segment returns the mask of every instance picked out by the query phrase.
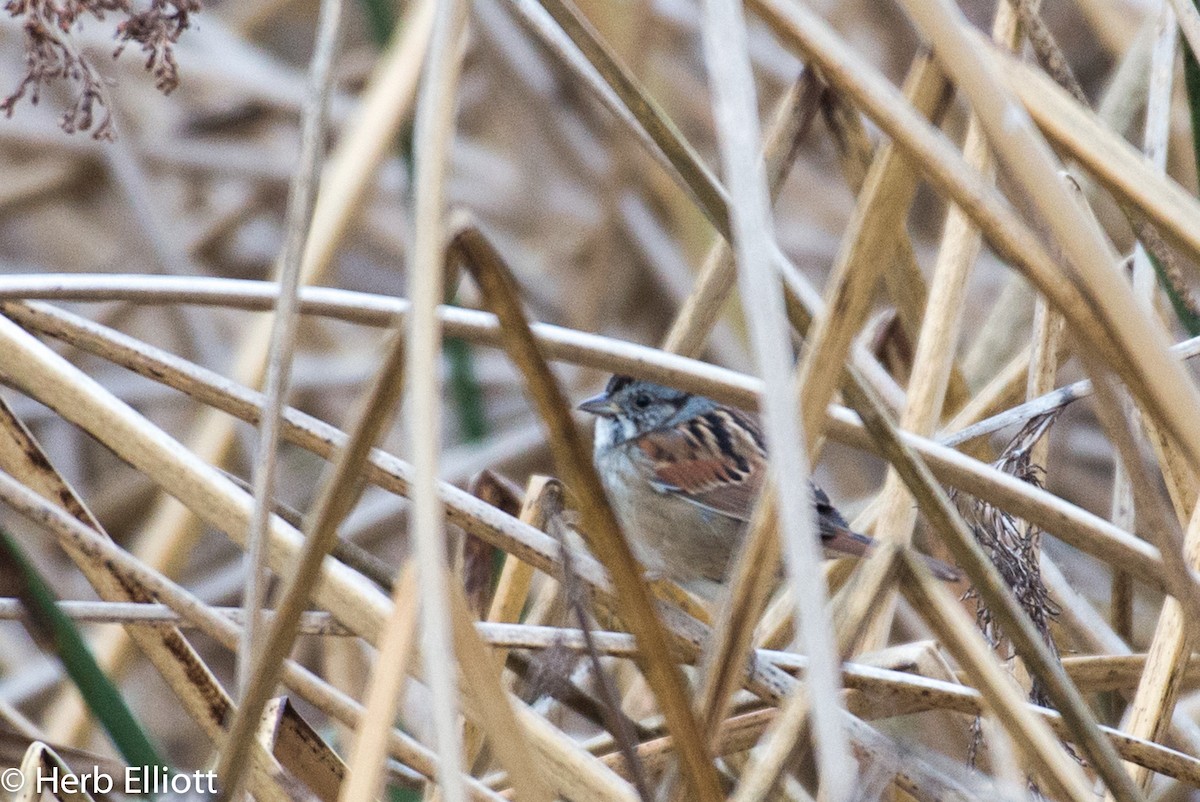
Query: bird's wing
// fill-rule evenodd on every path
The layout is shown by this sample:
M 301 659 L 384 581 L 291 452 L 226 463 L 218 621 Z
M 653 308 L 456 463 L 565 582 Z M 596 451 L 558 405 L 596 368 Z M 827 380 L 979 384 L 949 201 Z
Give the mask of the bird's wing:
M 763 484 L 766 468 L 762 437 L 757 421 L 747 413 L 726 408 L 717 408 L 679 424 L 652 431 L 637 438 L 636 445 L 648 460 L 652 474 L 651 482 L 660 492 L 669 493 L 709 510 L 742 521 L 748 521 L 755 501 Z

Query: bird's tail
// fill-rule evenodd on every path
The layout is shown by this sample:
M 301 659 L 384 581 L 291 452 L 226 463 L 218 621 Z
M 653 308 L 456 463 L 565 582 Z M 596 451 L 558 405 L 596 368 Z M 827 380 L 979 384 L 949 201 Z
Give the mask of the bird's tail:
M 955 582 L 961 579 L 961 572 L 956 568 L 942 561 L 928 555 L 922 555 L 927 566 L 936 577 L 944 581 L 951 582 Z
M 850 529 L 840 517 L 821 515 L 819 521 L 822 544 L 827 555 L 832 557 L 849 555 L 859 557 L 867 556 L 877 544 L 875 539 Z M 944 581 L 951 582 L 958 581 L 961 577 L 959 570 L 942 561 L 927 555 L 922 555 L 927 566 L 936 577 Z

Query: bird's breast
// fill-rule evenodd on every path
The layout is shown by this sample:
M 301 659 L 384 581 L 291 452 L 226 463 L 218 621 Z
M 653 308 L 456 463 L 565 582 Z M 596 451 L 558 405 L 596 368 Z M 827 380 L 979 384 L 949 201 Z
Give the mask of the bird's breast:
M 651 573 L 686 583 L 697 578 L 718 581 L 723 577 L 730 558 L 744 533 L 744 524 L 682 498 L 678 494 L 657 489 L 651 481 L 652 467 L 646 464 L 645 455 L 630 443 L 597 450 L 597 466 L 618 519 L 638 558 Z

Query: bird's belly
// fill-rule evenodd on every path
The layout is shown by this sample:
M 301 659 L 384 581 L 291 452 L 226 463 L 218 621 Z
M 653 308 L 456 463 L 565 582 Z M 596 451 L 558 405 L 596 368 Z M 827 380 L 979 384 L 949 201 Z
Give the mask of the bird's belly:
M 704 508 L 668 493 L 661 493 L 635 475 L 628 481 L 609 482 L 608 486 L 620 523 L 638 558 L 652 574 L 661 575 L 685 584 L 695 580 L 722 581 L 728 565 L 744 534 L 745 525 L 739 521 Z M 616 467 L 633 472 L 635 467 L 630 464 Z

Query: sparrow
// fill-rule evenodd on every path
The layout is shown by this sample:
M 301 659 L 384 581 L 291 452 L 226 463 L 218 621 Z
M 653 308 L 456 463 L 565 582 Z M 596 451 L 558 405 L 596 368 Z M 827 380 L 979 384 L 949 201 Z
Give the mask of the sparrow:
M 594 461 L 617 518 L 649 576 L 670 578 L 704 598 L 713 598 L 724 580 L 730 559 L 747 533 L 750 516 L 767 474 L 767 450 L 758 416 L 695 394 L 623 375 L 614 375 L 603 392 L 580 403 L 577 409 L 595 416 Z M 876 543 L 872 538 L 854 531 L 820 488 L 810 482 L 808 490 L 816 510 L 821 542 L 827 557 L 868 555 Z M 959 579 L 958 571 L 939 561 L 926 557 L 934 574 L 949 582 Z

